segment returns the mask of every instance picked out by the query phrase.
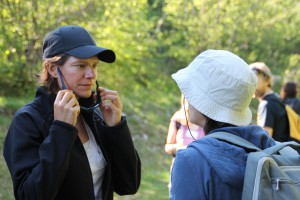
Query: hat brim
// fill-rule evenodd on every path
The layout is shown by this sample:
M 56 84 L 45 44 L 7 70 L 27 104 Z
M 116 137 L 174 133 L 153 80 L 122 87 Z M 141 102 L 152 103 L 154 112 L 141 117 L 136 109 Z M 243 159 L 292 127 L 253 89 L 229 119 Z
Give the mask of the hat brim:
M 65 52 L 67 54 L 76 57 L 84 59 L 89 58 L 95 56 L 97 56 L 101 61 L 109 63 L 113 63 L 114 62 L 116 58 L 115 54 L 112 50 L 100 47 L 89 45 L 85 45 L 87 46 L 83 46 L 72 49 Z
M 209 99 L 208 95 L 203 93 L 196 85 L 191 83 L 191 76 L 196 74 L 188 69 L 189 68 L 185 68 L 180 70 L 176 73 L 172 75 L 173 80 L 174 79 L 183 95 L 191 105 L 201 113 L 210 118 L 216 121 L 221 122 L 227 123 L 239 126 L 249 125 L 252 119 L 252 114 L 248 106 L 244 111 L 237 111 L 218 104 L 213 101 Z

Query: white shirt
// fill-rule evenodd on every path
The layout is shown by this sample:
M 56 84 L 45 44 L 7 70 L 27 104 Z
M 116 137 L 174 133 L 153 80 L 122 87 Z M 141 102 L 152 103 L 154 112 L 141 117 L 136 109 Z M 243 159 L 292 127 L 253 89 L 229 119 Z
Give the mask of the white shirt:
M 266 100 L 261 100 L 258 107 L 257 116 L 257 123 L 259 126 L 264 127 L 265 125 L 267 113 L 267 111 L 266 107 L 268 103 Z
M 89 140 L 85 143 L 83 145 L 87 155 L 90 166 L 93 179 L 94 189 L 95 199 L 98 200 L 102 200 L 102 183 L 104 175 L 106 163 L 105 159 L 100 148 L 96 142 L 93 134 L 90 128 L 84 119 L 83 121 L 89 137 Z

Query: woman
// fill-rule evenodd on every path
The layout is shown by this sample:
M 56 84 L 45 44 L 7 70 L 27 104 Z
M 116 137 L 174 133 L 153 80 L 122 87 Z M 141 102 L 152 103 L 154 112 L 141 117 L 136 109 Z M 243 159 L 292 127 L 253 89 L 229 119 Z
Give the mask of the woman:
M 30 103 L 17 111 L 13 119 L 6 137 L 4 147 L 4 156 L 13 180 L 14 194 L 16 199 L 98 199 L 113 199 L 113 192 L 123 195 L 136 193 L 139 187 L 141 169 L 140 160 L 133 144 L 125 117 L 121 115 L 122 111 L 122 103 L 117 91 L 108 90 L 102 87 L 96 87 L 97 96 L 92 92 L 97 76 L 97 68 L 99 60 L 110 63 L 114 62 L 115 56 L 113 51 L 97 46 L 90 34 L 84 28 L 77 26 L 62 26 L 46 35 L 43 45 L 43 69 L 39 77 L 41 85 L 37 90 L 35 99 Z
M 185 149 L 189 143 L 204 136 L 204 133 L 202 128 L 196 125 L 191 123 L 189 120 L 188 106 L 188 102 L 184 99 L 183 95 L 181 95 L 181 108 L 177 111 L 175 112 L 170 121 L 165 147 L 165 152 L 168 154 L 172 155 L 172 161 L 170 167 L 170 171 L 171 171 L 177 151 L 180 149 Z M 170 189 L 171 185 L 170 181 L 168 184 L 168 188 Z
M 181 96 L 181 108 L 177 111 L 175 112 L 170 121 L 167 138 L 165 146 L 165 149 L 166 153 L 170 154 L 175 158 L 177 151 L 177 150 L 186 148 L 189 143 L 204 136 L 204 133 L 202 128 L 196 125 L 191 123 L 189 120 L 188 106 L 188 102 L 185 100 L 183 96 Z
M 203 128 L 205 134 L 209 134 L 220 131 L 227 132 L 241 137 L 249 141 L 262 149 L 275 145 L 275 141 L 261 127 L 250 125 L 252 116 L 249 105 L 257 84 L 257 80 L 256 76 L 247 63 L 234 54 L 223 50 L 207 50 L 196 57 L 189 66 L 172 75 L 182 93 L 189 103 L 190 122 L 195 124 Z M 182 200 L 203 199 L 217 199 L 228 200 L 241 199 L 244 175 L 247 157 L 247 153 L 244 149 L 216 139 L 208 137 L 205 137 L 193 142 L 184 150 L 178 150 L 173 166 L 171 177 L 171 190 L 170 199 Z
M 167 138 L 165 146 L 165 149 L 166 153 L 173 155 L 173 157 L 175 157 L 177 150 L 186 148 L 189 143 L 204 136 L 203 129 L 200 127 L 194 124 L 190 123 L 189 119 L 188 106 L 188 102 L 183 98 L 185 97 L 181 96 L 181 108 L 177 111 L 175 112 L 170 121 Z

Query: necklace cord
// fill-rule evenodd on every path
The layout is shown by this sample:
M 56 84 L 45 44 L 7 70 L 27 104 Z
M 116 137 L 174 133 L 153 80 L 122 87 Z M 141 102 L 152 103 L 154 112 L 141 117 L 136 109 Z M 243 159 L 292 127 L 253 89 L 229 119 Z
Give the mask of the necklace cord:
M 185 96 L 183 99 L 183 105 L 185 116 L 187 126 L 190 134 L 193 139 L 196 140 L 192 134 L 190 129 L 187 117 L 185 105 Z

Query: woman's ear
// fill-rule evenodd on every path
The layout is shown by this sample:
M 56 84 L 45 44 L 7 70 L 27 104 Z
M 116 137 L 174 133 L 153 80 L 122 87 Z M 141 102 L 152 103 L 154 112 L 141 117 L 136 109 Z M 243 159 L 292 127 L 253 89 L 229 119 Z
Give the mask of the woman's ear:
M 53 64 L 51 64 L 47 66 L 47 70 L 50 75 L 55 78 L 58 78 L 57 69 L 58 66 Z

